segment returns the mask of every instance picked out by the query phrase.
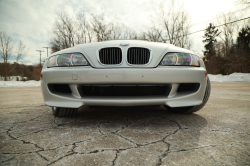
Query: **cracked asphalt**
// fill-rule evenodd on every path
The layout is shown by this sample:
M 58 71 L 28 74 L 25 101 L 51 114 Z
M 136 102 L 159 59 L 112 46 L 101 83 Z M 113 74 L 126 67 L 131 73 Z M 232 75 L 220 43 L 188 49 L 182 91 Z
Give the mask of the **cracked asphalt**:
M 230 82 L 228 83 L 212 83 L 212 91 L 209 101 L 203 109 L 193 114 L 174 114 L 167 111 L 163 106 L 159 107 L 100 107 L 90 108 L 86 106 L 81 108 L 76 116 L 67 118 L 55 118 L 52 114 L 51 108 L 44 105 L 40 87 L 0 88 L 0 165 L 105 165 L 109 166 L 116 165 L 144 165 L 153 165 L 157 166 L 162 165 L 250 165 L 250 83 L 246 82 Z

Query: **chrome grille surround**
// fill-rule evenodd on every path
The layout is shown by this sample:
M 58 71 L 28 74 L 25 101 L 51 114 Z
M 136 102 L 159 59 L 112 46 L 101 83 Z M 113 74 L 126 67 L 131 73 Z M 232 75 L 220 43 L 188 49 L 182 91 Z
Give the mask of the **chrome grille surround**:
M 127 63 L 130 65 L 146 65 L 150 62 L 151 58 L 151 50 L 147 48 L 139 47 L 130 47 L 129 49 L 128 47 L 127 54 Z
M 122 64 L 123 58 L 122 53 L 122 49 L 119 47 L 107 47 L 99 49 L 97 58 L 100 64 L 105 65 L 118 65 Z

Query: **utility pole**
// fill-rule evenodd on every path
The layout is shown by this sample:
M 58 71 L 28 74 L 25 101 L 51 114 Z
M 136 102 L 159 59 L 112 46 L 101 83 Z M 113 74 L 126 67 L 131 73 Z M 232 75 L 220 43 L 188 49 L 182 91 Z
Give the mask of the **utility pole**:
M 48 48 L 51 48 L 49 47 L 42 47 L 47 49 L 47 58 L 48 56 Z
M 41 50 L 35 50 L 39 52 L 40 52 L 40 68 L 41 66 L 41 52 L 45 52 Z

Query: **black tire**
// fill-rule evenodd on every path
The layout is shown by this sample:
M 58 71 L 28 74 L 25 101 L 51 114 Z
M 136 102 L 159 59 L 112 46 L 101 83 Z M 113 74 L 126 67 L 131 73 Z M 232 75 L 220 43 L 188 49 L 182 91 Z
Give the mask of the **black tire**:
M 202 108 L 204 107 L 208 100 L 210 95 L 211 90 L 211 86 L 209 78 L 207 76 L 207 83 L 206 90 L 204 96 L 203 101 L 200 105 L 187 107 L 174 107 L 174 108 L 164 105 L 165 108 L 170 111 L 174 113 L 192 113 L 198 111 Z
M 57 117 L 65 117 L 72 116 L 76 114 L 78 110 L 78 108 L 68 108 L 56 107 L 52 107 L 52 111 L 54 116 Z

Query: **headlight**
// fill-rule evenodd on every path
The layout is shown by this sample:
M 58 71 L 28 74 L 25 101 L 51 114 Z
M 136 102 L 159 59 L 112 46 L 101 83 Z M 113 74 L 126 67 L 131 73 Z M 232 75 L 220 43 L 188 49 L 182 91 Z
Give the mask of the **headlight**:
M 65 66 L 88 66 L 89 64 L 86 59 L 82 54 L 78 53 L 74 53 L 72 54 L 65 54 L 57 55 L 50 57 L 50 59 L 48 61 L 47 67 Z
M 169 66 L 177 65 L 188 66 L 200 66 L 199 62 L 198 57 L 192 54 L 184 53 L 167 53 L 162 60 L 160 64 L 160 65 Z

